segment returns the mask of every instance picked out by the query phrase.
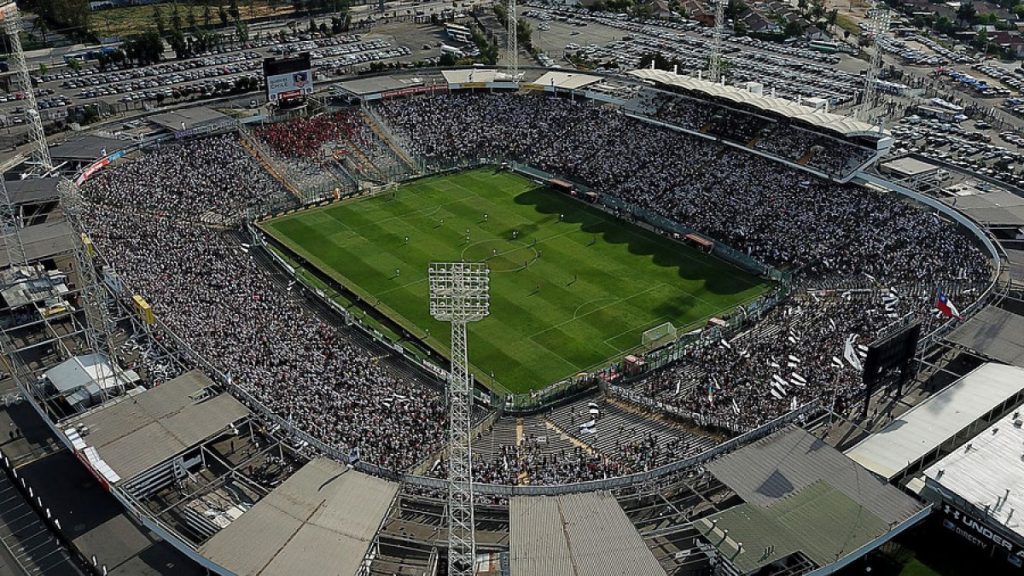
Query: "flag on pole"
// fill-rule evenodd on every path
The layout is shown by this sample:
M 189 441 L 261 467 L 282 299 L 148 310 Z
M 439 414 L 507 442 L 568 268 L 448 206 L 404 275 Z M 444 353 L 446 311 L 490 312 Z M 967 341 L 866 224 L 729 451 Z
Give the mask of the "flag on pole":
M 946 317 L 954 317 L 960 320 L 960 313 L 951 300 L 947 296 L 944 291 L 940 290 L 933 306 Z

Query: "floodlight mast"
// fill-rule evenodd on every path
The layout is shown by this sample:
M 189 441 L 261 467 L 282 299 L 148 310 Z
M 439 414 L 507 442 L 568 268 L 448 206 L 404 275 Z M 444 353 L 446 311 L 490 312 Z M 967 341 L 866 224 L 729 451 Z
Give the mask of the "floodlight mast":
M 33 169 L 41 173 L 49 172 L 53 166 L 31 80 L 20 39 L 21 19 L 15 2 L 0 1 L 0 27 L 9 44 L 10 67 L 16 87 L 24 96 L 30 144 L 32 144 L 31 159 Z
M 466 327 L 467 323 L 481 320 L 489 314 L 489 271 L 484 263 L 455 262 L 451 263 L 432 263 L 429 268 L 430 314 L 437 320 L 451 322 L 451 367 L 448 380 L 449 429 L 448 456 L 448 507 L 449 535 L 448 576 L 474 576 L 475 546 L 472 471 L 471 428 L 472 424 L 472 380 L 469 372 Z

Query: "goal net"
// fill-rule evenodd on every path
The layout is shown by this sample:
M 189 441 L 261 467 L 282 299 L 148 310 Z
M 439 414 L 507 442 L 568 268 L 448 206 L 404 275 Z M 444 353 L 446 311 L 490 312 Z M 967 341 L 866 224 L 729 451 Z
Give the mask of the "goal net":
M 675 340 L 677 336 L 677 330 L 671 322 L 667 322 L 645 331 L 642 335 L 642 344 L 645 348 L 650 349 Z

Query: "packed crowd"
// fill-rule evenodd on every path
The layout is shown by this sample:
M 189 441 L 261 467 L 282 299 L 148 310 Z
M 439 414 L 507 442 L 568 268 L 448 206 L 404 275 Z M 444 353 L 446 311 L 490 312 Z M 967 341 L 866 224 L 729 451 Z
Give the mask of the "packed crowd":
M 168 146 L 130 162 L 111 167 L 83 184 L 83 193 L 87 201 L 84 219 L 95 243 L 125 283 L 152 303 L 155 315 L 200 355 L 270 409 L 319 439 L 343 449 L 359 448 L 360 458 L 391 469 L 406 469 L 437 448 L 443 436 L 444 401 L 434 389 L 394 376 L 376 357 L 303 307 L 299 299 L 274 285 L 269 273 L 250 257 L 246 249 L 220 231 L 195 222 L 195 215 L 210 211 L 235 211 L 274 195 L 284 200 L 284 192 L 241 147 L 232 135 Z
M 299 163 L 315 171 L 330 169 L 340 170 L 347 173 L 343 180 L 359 179 L 383 182 L 396 178 L 408 171 L 396 154 L 373 130 L 365 117 L 359 112 L 347 110 L 309 117 L 299 116 L 284 121 L 261 126 L 254 131 L 254 135 L 271 149 L 274 154 L 292 163 Z
M 702 421 L 724 422 L 734 430 L 748 429 L 807 401 L 833 399 L 840 404 L 855 396 L 861 384 L 856 372 L 844 364 L 844 344 L 850 338 L 864 344 L 895 319 L 928 311 L 931 295 L 918 288 L 945 285 L 955 296 L 985 280 L 989 268 L 979 251 L 951 225 L 891 196 L 860 188 L 821 181 L 763 158 L 634 119 L 606 106 L 536 95 L 445 95 L 382 102 L 376 110 L 400 143 L 429 166 L 482 158 L 520 160 L 691 228 L 765 262 L 796 273 L 795 296 L 769 312 L 754 329 L 732 340 L 689 349 L 684 360 L 639 382 L 633 390 L 690 413 Z M 85 220 L 98 247 L 126 283 L 153 303 L 156 314 L 187 344 L 270 409 L 321 440 L 344 449 L 358 447 L 362 459 L 387 468 L 407 469 L 436 451 L 443 439 L 444 401 L 435 389 L 399 375 L 348 336 L 310 313 L 293 294 L 275 285 L 270 276 L 233 237 L 204 224 L 207 213 L 234 220 L 249 207 L 289 201 L 287 194 L 242 147 L 235 136 L 219 136 L 163 147 L 95 175 L 82 187 L 87 201 Z M 683 436 L 653 435 L 637 429 L 625 437 L 609 429 L 590 440 L 581 429 L 575 442 L 556 449 L 533 435 L 500 446 L 474 466 L 478 481 L 540 484 L 586 480 L 651 469 L 679 454 L 701 449 Z M 347 134 L 354 146 L 374 147 L 380 138 L 341 127 L 317 127 L 315 139 L 290 134 L 306 126 L 284 124 L 259 136 L 286 155 L 293 148 L 314 150 L 334 134 Z M 555 425 L 574 437 L 580 424 L 570 415 Z M 319 123 L 342 124 L 346 121 L 323 116 Z
M 649 92 L 638 99 L 640 108 L 654 117 L 670 124 L 720 137 L 794 162 L 801 161 L 830 175 L 843 176 L 869 159 L 872 152 L 865 148 L 792 125 L 766 119 L 753 114 L 746 114 L 682 96 Z
M 794 273 L 798 295 L 787 306 L 776 309 L 762 323 L 762 328 L 785 334 L 792 328 L 798 334 L 776 341 L 768 337 L 742 348 L 698 349 L 673 369 L 650 377 L 646 384 L 654 394 L 671 387 L 674 402 L 706 417 L 743 421 L 738 429 L 758 424 L 806 400 L 834 396 L 853 397 L 862 385 L 851 369 L 836 378 L 831 367 L 852 333 L 864 344 L 899 317 L 928 311 L 937 285 L 952 293 L 974 289 L 988 278 L 988 263 L 977 248 L 952 225 L 890 194 L 820 180 L 752 154 L 709 144 L 706 140 L 637 120 L 609 107 L 537 95 L 441 95 L 382 103 L 378 111 L 414 152 L 434 162 L 499 155 L 505 159 L 522 161 L 680 223 L 774 266 Z M 874 288 L 841 297 L 843 291 L 811 299 L 802 289 L 845 286 Z M 905 296 L 885 308 L 878 295 L 889 288 Z M 801 359 L 799 380 L 786 377 L 790 355 Z M 695 366 L 716 366 L 715 370 L 702 370 L 676 391 L 681 377 Z M 786 381 L 784 393 L 770 394 L 774 375 Z

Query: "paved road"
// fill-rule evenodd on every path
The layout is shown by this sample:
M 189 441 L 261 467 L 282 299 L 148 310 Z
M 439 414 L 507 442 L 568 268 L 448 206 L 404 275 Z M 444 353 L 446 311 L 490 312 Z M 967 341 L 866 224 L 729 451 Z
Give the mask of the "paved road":
M 77 565 L 68 552 L 15 487 L 5 473 L 0 473 L 0 544 L 4 549 L 4 555 L 8 561 L 12 558 L 25 570 L 17 569 L 8 563 L 9 574 L 44 574 L 48 576 L 82 576 L 83 572 Z

